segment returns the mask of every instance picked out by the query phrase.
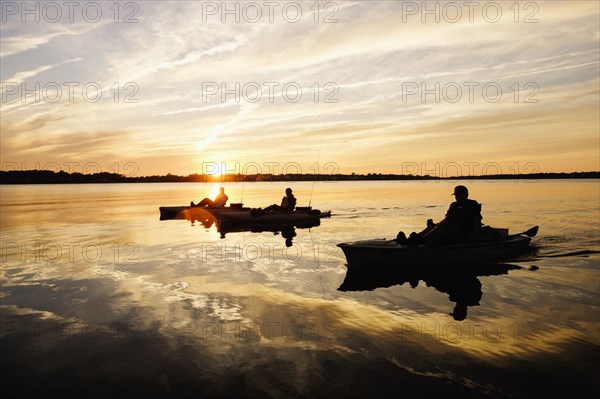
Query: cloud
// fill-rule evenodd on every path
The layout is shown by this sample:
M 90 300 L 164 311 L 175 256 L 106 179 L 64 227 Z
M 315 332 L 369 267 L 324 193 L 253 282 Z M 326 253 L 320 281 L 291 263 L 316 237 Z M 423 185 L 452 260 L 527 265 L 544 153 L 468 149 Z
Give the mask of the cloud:
M 38 67 L 33 70 L 27 71 L 22 71 L 17 73 L 10 78 L 6 79 L 0 89 L 0 94 L 5 91 L 5 85 L 8 83 L 18 85 L 22 83 L 26 80 L 30 78 L 34 77 L 41 73 L 60 66 L 70 63 L 75 62 L 82 61 L 82 58 L 74 58 L 57 64 L 51 65 L 45 65 Z
M 5 139 L 11 137 L 19 135 L 23 133 L 29 133 L 44 127 L 52 122 L 64 120 L 66 116 L 59 112 L 54 111 L 50 112 L 46 112 L 34 115 L 28 118 L 18 122 L 11 120 L 2 123 L 2 134 Z
M 222 23 L 218 16 L 204 23 L 197 2 L 170 2 L 168 7 L 152 2 L 140 3 L 138 24 L 59 25 L 33 28 L 27 33 L 3 29 L 2 49 L 21 55 L 6 63 L 12 80 L 30 82 L 51 79 L 59 81 L 97 82 L 103 89 L 101 102 L 92 103 L 81 98 L 81 92 L 73 102 L 64 97 L 56 105 L 43 101 L 13 101 L 2 104 L 3 134 L 25 145 L 35 131 L 52 141 L 79 131 L 90 152 L 156 160 L 164 155 L 165 163 L 155 162 L 150 173 L 187 173 L 183 162 L 177 162 L 177 170 L 171 170 L 173 155 L 185 159 L 239 157 L 250 152 L 254 158 L 311 157 L 322 135 L 324 156 L 363 170 L 385 171 L 397 157 L 443 158 L 450 147 L 465 157 L 507 158 L 538 146 L 544 150 L 529 153 L 543 160 L 560 153 L 559 143 L 570 125 L 577 126 L 576 141 L 562 142 L 564 153 L 583 155 L 574 164 L 589 165 L 589 146 L 599 134 L 591 109 L 598 104 L 598 5 L 593 2 L 539 2 L 538 24 L 516 23 L 507 5 L 503 19 L 494 25 L 478 17 L 472 24 L 464 18 L 458 23 L 422 23 L 419 16 L 403 23 L 402 4 L 388 1 L 340 2 L 336 23 L 315 23 L 307 2 L 304 19 L 296 23 L 262 21 L 258 23 Z M 83 157 L 87 147 L 58 142 L 43 147 L 45 152 Z M 253 103 L 234 91 L 250 83 L 262 86 L 262 99 Z M 282 90 L 288 82 L 302 88 L 300 101 L 287 101 Z M 449 92 L 425 93 L 450 84 L 463 89 L 458 101 L 449 101 Z M 207 99 L 202 87 L 207 81 L 227 90 L 224 101 L 220 93 Z M 486 84 L 498 85 L 503 94 L 497 102 L 488 100 L 482 90 Z M 123 89 L 126 83 L 134 83 L 136 104 L 122 101 L 132 92 Z M 93 140 L 116 131 L 126 147 L 113 140 Z M 546 145 L 540 145 L 538 124 L 545 125 Z M 541 115 L 551 113 L 564 119 L 546 123 Z M 272 96 L 264 89 L 267 81 L 278 84 Z M 463 149 L 453 143 L 461 139 L 474 141 Z M 420 92 L 409 96 L 407 84 L 416 84 Z M 470 94 L 467 82 L 478 84 Z M 324 88 L 326 83 L 334 83 L 335 90 Z M 581 118 L 579 122 L 570 116 L 573 112 Z M 324 102 L 331 95 L 337 102 Z M 26 62 L 12 62 L 22 56 Z M 523 102 L 532 97 L 537 103 Z
M 38 34 L 28 34 L 13 36 L 9 36 L 9 32 L 4 32 L 0 41 L 0 57 L 6 57 L 16 55 L 27 51 L 34 50 L 51 42 L 55 39 L 65 36 L 75 36 L 82 35 L 103 26 L 103 21 L 95 24 L 86 23 L 68 26 L 57 24 L 50 24 L 50 28 L 45 24 L 44 33 Z

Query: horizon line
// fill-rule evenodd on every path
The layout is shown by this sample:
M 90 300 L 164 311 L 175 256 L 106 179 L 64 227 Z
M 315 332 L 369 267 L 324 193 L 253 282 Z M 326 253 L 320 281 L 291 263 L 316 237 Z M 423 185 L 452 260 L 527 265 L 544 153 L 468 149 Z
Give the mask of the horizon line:
M 522 179 L 571 179 L 575 178 L 592 179 L 600 179 L 600 171 L 564 172 L 544 172 L 512 174 L 463 175 L 455 176 L 420 175 L 370 172 L 357 174 L 353 172 L 348 174 L 252 174 L 229 173 L 223 174 L 202 174 L 176 175 L 169 173 L 165 175 L 130 176 L 112 172 L 100 172 L 88 174 L 77 172 L 71 172 L 33 169 L 27 170 L 0 171 L 0 184 L 75 184 L 98 183 L 142 183 L 146 182 L 219 183 L 253 182 L 314 181 L 374 181 L 441 180 L 479 180 L 494 179 L 499 180 Z

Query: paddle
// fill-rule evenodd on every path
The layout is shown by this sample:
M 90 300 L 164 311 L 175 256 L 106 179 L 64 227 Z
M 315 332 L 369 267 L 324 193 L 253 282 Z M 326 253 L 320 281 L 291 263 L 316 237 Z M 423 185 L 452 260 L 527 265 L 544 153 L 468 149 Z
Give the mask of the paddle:
M 535 226 L 521 233 L 511 235 L 508 237 L 514 237 L 522 235 L 524 235 L 528 237 L 534 237 L 537 235 L 539 228 L 539 226 Z

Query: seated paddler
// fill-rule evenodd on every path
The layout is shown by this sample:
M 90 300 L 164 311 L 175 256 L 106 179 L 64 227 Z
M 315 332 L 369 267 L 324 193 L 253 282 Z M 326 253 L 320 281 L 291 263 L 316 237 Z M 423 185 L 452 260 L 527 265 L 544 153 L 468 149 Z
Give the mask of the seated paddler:
M 191 207 L 212 207 L 210 208 L 224 207 L 228 200 L 228 196 L 224 193 L 224 187 L 219 187 L 219 193 L 214 200 L 207 198 L 202 199 L 197 205 L 192 201 L 190 204 Z
M 436 224 L 429 220 L 427 228 L 418 233 L 412 233 L 408 240 L 403 232 L 399 233 L 397 239 L 398 243 L 432 244 L 453 243 L 468 241 L 477 237 L 482 224 L 481 205 L 476 201 L 468 198 L 469 194 L 467 187 L 460 185 L 454 188 L 453 196 L 455 196 L 455 202 L 452 202 L 443 220 Z
M 285 196 L 282 198 L 281 205 L 274 204 L 269 206 L 264 209 L 264 212 L 280 211 L 287 212 L 292 212 L 296 205 L 296 199 L 293 194 L 291 188 L 286 188 L 285 192 Z

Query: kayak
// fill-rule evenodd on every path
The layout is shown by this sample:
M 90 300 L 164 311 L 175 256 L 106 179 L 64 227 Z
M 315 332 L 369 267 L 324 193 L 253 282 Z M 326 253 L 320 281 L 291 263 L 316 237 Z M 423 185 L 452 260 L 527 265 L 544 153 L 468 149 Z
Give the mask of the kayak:
M 423 281 L 427 287 L 434 287 L 439 291 L 454 294 L 453 298 L 464 296 L 465 292 L 470 292 L 471 282 L 479 277 L 501 275 L 507 274 L 512 270 L 525 270 L 520 266 L 503 263 L 473 263 L 467 265 L 449 268 L 444 266 L 440 267 L 383 267 L 374 269 L 358 268 L 352 268 L 348 270 L 345 277 L 338 290 L 343 291 L 370 291 L 380 288 L 386 288 L 407 283 L 415 289 L 418 285 L 419 281 Z
M 253 210 L 238 212 L 223 212 L 218 215 L 219 219 L 229 222 L 260 223 L 301 222 L 305 222 L 327 217 L 331 217 L 331 211 L 324 212 L 314 209 L 306 210 L 295 210 L 291 212 L 276 211 L 270 212 L 266 212 L 259 210 Z
M 446 245 L 414 245 L 398 244 L 396 240 L 377 239 L 338 244 L 346 256 L 348 267 L 364 268 L 379 265 L 410 266 L 429 266 L 483 262 L 496 262 L 510 259 L 528 250 L 531 239 L 537 232 L 537 226 L 524 233 L 503 237 L 493 240 L 482 240 L 465 243 Z
M 217 222 L 217 229 L 221 234 L 223 236 L 229 233 L 246 232 L 258 233 L 267 232 L 271 232 L 275 233 L 284 231 L 317 227 L 320 225 L 320 219 L 317 218 L 299 222 L 260 223 L 244 222 L 239 222 L 222 219 Z
M 165 206 L 159 207 L 160 215 L 160 220 L 183 219 L 189 219 L 195 216 L 206 215 L 218 216 L 222 213 L 235 212 L 249 212 L 250 208 L 233 205 L 235 206 L 221 207 L 217 207 L 213 208 L 209 207 L 174 206 Z

